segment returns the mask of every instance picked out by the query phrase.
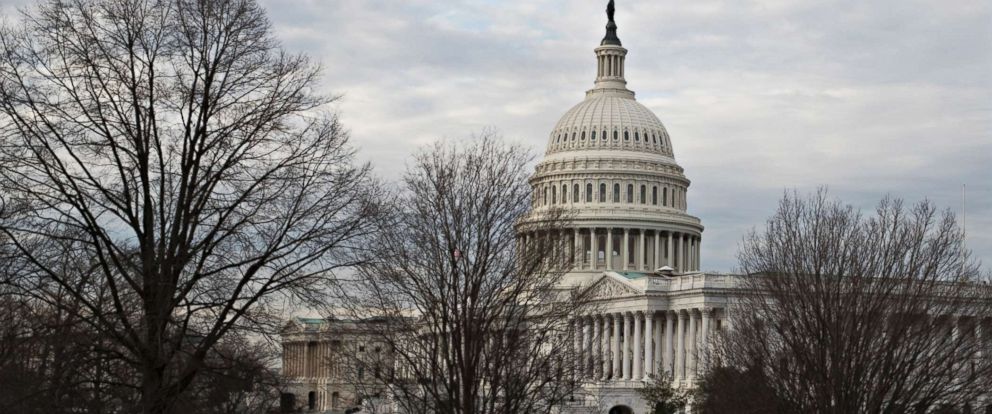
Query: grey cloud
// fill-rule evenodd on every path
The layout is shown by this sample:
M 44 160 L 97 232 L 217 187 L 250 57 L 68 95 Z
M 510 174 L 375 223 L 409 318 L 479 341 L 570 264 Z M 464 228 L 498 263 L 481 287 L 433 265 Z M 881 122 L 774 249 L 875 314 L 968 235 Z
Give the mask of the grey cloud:
M 618 4 L 619 35 L 630 51 L 627 70 L 629 85 L 672 132 L 677 157 L 691 179 L 690 209 L 706 223 L 703 265 L 710 270 L 732 270 L 737 242 L 748 228 L 762 225 L 785 188 L 809 191 L 826 184 L 838 198 L 868 210 L 887 193 L 914 201 L 925 198 L 960 212 L 962 183 L 968 185 L 968 243 L 986 264 L 992 264 L 992 223 L 992 100 L 992 49 L 992 4 L 980 1 L 878 1 L 874 2 L 706 1 L 691 2 L 628 0 Z M 433 1 L 340 0 L 331 2 L 263 0 L 281 39 L 291 49 L 308 53 L 326 65 L 326 91 L 345 95 L 337 106 L 362 153 L 385 177 L 397 178 L 411 152 L 433 139 L 464 137 L 487 126 L 497 126 L 507 137 L 543 150 L 549 131 L 560 116 L 591 86 L 594 70 L 592 49 L 603 35 L 605 2 L 543 0 L 512 2 L 487 0 Z

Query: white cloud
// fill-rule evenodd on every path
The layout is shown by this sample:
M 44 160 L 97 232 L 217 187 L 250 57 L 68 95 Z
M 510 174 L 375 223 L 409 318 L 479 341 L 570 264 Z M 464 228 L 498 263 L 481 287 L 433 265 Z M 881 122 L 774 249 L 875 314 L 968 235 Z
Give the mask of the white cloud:
M 839 198 L 869 210 L 885 193 L 915 201 L 927 197 L 940 205 L 960 212 L 961 184 L 968 184 L 969 244 L 987 265 L 992 265 L 992 143 L 992 24 L 992 4 L 986 1 L 932 0 L 853 2 L 623 0 L 618 5 L 619 36 L 629 50 L 627 77 L 639 100 L 656 112 L 672 134 L 677 158 L 693 183 L 689 196 L 691 212 L 701 217 L 706 225 L 703 262 L 706 269 L 729 270 L 734 266 L 736 245 L 745 230 L 762 225 L 785 188 L 808 190 L 827 184 Z M 288 48 L 307 53 L 324 64 L 326 92 L 345 95 L 337 106 L 362 153 L 386 178 L 398 177 L 408 156 L 419 146 L 443 137 L 465 137 L 487 126 L 497 126 L 505 135 L 542 151 L 551 128 L 593 83 L 593 49 L 603 35 L 605 1 L 392 0 L 263 0 L 278 34 Z

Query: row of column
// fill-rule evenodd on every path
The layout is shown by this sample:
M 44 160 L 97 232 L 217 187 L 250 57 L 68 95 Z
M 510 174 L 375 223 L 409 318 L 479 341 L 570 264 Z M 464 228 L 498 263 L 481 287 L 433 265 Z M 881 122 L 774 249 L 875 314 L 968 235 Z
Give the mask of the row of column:
M 623 62 L 624 56 L 619 53 L 615 54 L 609 53 L 601 53 L 598 60 L 598 77 L 623 77 Z
M 305 377 L 309 378 L 326 377 L 334 377 L 337 373 L 334 364 L 331 364 L 333 350 L 331 343 L 326 341 L 318 342 L 312 341 L 308 342 L 292 342 L 283 344 L 283 371 L 285 377 Z
M 699 271 L 701 237 L 696 234 L 670 231 L 630 228 L 600 228 L 592 227 L 574 229 L 550 233 L 526 233 L 521 235 L 524 246 L 529 246 L 533 243 L 541 244 L 540 238 L 551 238 L 549 245 L 554 246 L 563 240 L 571 252 L 561 252 L 568 256 L 564 258 L 576 270 L 629 270 L 650 272 L 662 266 L 669 266 L 679 272 Z
M 646 311 L 610 313 L 577 318 L 575 322 L 575 347 L 577 354 L 577 372 L 580 377 L 589 380 L 617 381 L 644 380 L 664 374 L 678 380 L 694 379 L 701 369 L 701 357 L 708 345 L 711 332 L 718 328 L 714 308 L 693 308 L 661 312 Z

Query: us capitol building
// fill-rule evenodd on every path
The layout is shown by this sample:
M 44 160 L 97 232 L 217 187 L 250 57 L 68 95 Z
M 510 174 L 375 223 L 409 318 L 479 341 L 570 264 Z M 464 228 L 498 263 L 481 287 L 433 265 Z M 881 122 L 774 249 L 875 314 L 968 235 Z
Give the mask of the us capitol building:
M 672 138 L 657 116 L 636 100 L 625 79 L 625 50 L 618 36 L 610 3 L 607 33 L 595 51 L 597 76 L 593 88 L 585 92 L 585 99 L 567 111 L 549 134 L 546 153 L 531 179 L 535 200 L 533 213 L 562 205 L 575 212 L 569 235 L 575 255 L 575 266 L 564 278 L 566 284 L 584 286 L 599 305 L 597 314 L 577 317 L 577 346 L 588 359 L 583 394 L 563 411 L 582 413 L 649 413 L 648 407 L 636 392 L 650 376 L 671 375 L 677 387 L 689 387 L 703 367 L 699 356 L 714 332 L 728 327 L 727 303 L 733 288 L 734 276 L 699 273 L 703 227 L 700 219 L 688 213 L 689 180 L 675 158 Z M 332 332 L 356 332 L 354 322 L 296 318 L 283 331 L 284 373 L 292 385 L 291 399 L 308 411 L 339 413 L 349 407 L 347 385 L 336 378 L 335 369 L 321 362 L 338 346 Z M 525 243 L 538 235 L 523 233 L 519 236 Z

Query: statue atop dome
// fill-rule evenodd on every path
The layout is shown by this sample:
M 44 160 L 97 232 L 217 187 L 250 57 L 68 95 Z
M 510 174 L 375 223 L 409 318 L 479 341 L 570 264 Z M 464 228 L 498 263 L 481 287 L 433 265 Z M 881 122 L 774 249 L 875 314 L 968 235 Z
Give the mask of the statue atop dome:
M 606 36 L 602 39 L 601 45 L 612 45 L 621 46 L 620 40 L 617 36 L 616 29 L 617 31 L 617 26 L 614 20 L 615 9 L 614 0 L 610 0 L 606 10 L 608 18 L 608 22 L 606 27 L 607 31 Z

